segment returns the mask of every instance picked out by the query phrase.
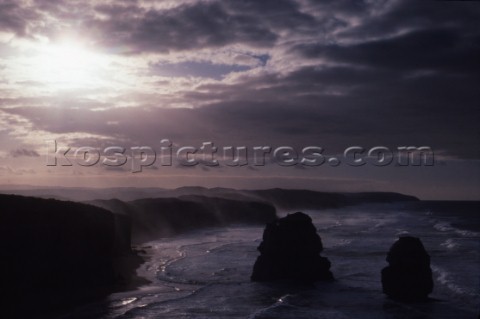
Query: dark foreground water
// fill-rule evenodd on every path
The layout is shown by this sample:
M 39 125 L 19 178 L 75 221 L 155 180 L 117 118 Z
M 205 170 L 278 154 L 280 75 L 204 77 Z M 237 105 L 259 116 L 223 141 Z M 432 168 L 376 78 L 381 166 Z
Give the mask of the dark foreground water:
M 362 206 L 348 209 L 321 211 L 305 211 L 312 217 L 322 239 L 325 249 L 322 255 L 329 258 L 332 263 L 332 270 L 337 280 L 332 283 L 319 283 L 312 287 L 293 286 L 286 284 L 274 284 L 252 283 L 249 279 L 252 267 L 258 254 L 256 248 L 260 243 L 263 227 L 242 226 L 204 230 L 144 244 L 151 259 L 138 269 L 138 274 L 151 282 L 134 291 L 112 294 L 108 300 L 77 308 L 60 318 L 265 318 L 329 318 L 477 318 L 480 307 L 480 238 L 478 218 L 473 218 L 477 212 L 452 212 L 437 214 L 425 210 L 413 211 L 391 206 Z M 430 255 L 435 284 L 432 301 L 424 303 L 403 303 L 390 300 L 381 291 L 380 270 L 386 266 L 386 254 L 398 235 L 407 233 L 421 238 Z

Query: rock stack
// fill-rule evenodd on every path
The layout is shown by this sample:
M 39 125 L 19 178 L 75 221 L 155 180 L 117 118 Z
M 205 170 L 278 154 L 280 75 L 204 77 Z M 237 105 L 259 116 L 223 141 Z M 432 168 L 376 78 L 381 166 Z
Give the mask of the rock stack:
M 430 266 L 430 258 L 419 238 L 407 236 L 405 237 L 400 237 L 392 246 L 387 256 L 387 262 L 390 264 L 382 270 L 382 280 L 383 292 L 393 299 L 412 301 L 417 301 L 426 300 L 428 296 L 433 290 L 432 272 Z
M 267 224 L 263 234 L 263 240 L 258 249 L 261 254 L 256 260 L 251 278 L 252 281 L 292 280 L 302 282 L 312 282 L 322 280 L 333 280 L 333 276 L 329 269 L 331 264 L 327 258 L 319 256 L 324 247 L 309 215 L 298 212 L 279 219 L 274 222 Z

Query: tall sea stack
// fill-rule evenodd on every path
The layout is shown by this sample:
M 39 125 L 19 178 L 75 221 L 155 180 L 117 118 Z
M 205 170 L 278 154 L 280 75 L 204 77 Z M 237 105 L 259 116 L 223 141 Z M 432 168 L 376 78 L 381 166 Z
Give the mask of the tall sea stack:
M 304 213 L 296 212 L 266 225 L 263 235 L 263 240 L 258 249 L 261 254 L 256 260 L 251 278 L 252 281 L 292 280 L 302 282 L 312 282 L 322 280 L 333 280 L 333 276 L 329 269 L 331 265 L 328 259 L 319 255 L 323 248 L 320 236 L 318 235 L 310 217 Z

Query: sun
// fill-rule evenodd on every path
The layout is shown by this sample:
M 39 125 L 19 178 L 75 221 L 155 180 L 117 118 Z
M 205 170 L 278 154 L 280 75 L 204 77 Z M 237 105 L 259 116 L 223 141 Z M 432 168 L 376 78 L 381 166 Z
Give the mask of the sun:
M 106 57 L 101 54 L 88 49 L 86 45 L 78 41 L 69 40 L 58 43 L 48 43 L 43 45 L 39 48 L 35 63 L 34 72 L 34 77 L 43 84 L 53 88 L 68 88 L 91 87 L 97 86 L 102 79 L 102 71 L 108 63 Z

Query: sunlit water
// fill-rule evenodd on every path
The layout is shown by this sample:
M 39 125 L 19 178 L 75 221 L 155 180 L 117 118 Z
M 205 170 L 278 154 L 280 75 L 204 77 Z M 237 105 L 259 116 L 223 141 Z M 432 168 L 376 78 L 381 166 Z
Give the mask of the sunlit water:
M 138 274 L 151 282 L 134 291 L 112 294 L 108 301 L 84 306 L 61 318 L 269 318 L 477 318 L 479 310 L 480 249 L 480 233 L 451 226 L 460 217 L 435 215 L 428 212 L 415 212 L 401 211 L 393 206 L 373 207 L 364 206 L 349 209 L 305 212 L 312 217 L 324 244 L 325 249 L 322 255 L 329 258 L 332 263 L 332 270 L 337 280 L 332 283 L 319 283 L 312 287 L 293 286 L 283 283 L 269 284 L 249 282 L 250 274 L 258 253 L 256 249 L 261 240 L 263 227 L 242 226 L 204 230 L 144 244 L 151 258 L 139 268 Z M 392 301 L 382 294 L 380 275 L 381 269 L 387 265 L 385 260 L 387 251 L 399 235 L 406 233 L 420 237 L 431 257 L 435 286 L 431 302 L 410 304 Z

